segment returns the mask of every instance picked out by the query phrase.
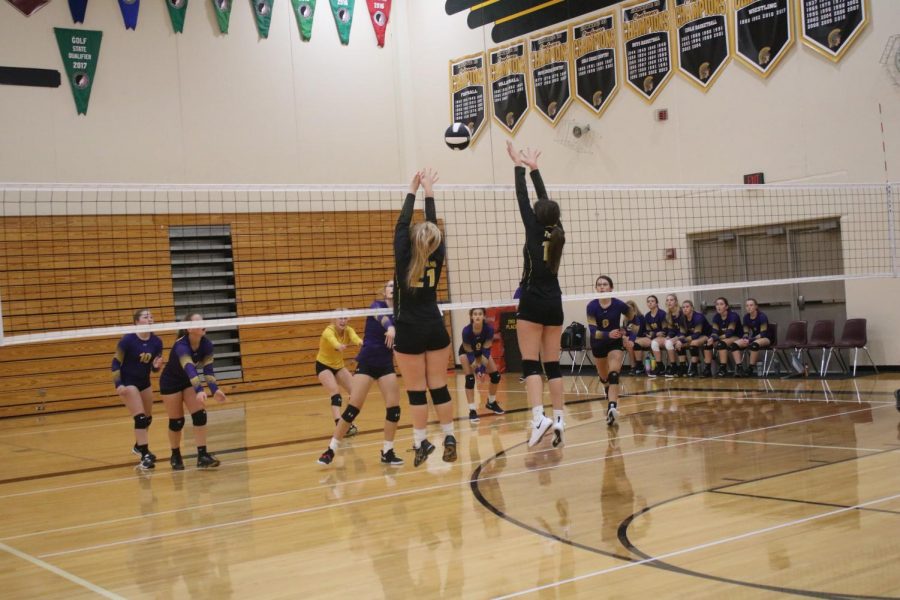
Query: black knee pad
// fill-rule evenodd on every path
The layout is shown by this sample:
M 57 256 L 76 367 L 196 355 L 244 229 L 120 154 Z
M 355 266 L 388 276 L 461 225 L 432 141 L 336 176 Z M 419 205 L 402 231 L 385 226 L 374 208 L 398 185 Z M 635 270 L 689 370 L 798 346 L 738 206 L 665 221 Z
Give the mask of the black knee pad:
M 760 345 L 756 342 L 752 342 L 749 347 L 751 351 L 759 351 L 760 349 Z
M 543 363 L 544 371 L 547 377 L 548 381 L 554 379 L 561 378 L 562 376 L 560 365 L 558 361 L 554 362 L 547 362 Z
M 205 409 L 202 409 L 191 414 L 192 422 L 193 426 L 197 427 L 201 427 L 207 425 L 207 413 Z
M 399 406 L 386 408 L 386 414 L 385 419 L 390 422 L 395 423 L 399 422 L 401 413 L 401 410 Z
M 728 345 L 723 341 L 720 340 L 716 341 L 714 346 L 716 350 L 724 350 L 728 349 Z
M 468 389 L 474 389 L 475 387 L 475 377 L 473 374 L 469 374 L 465 376 L 465 388 Z
M 524 378 L 534 375 L 542 375 L 542 370 L 541 365 L 539 361 L 531 360 L 522 360 L 522 374 Z
M 741 349 L 741 347 L 735 342 L 730 345 L 729 348 L 732 351 L 740 351 Z
M 359 414 L 360 410 L 352 405 L 348 404 L 347 408 L 342 412 L 341 418 L 348 423 L 352 423 Z
M 427 405 L 427 398 L 426 393 L 423 389 L 418 391 L 407 391 L 407 393 L 410 405 L 414 406 Z
M 169 423 L 168 427 L 170 431 L 176 432 L 181 431 L 186 423 L 184 417 L 176 419 L 169 419 Z
M 620 375 L 618 371 L 610 371 L 608 375 L 608 381 L 609 385 L 614 385 L 619 384 L 620 380 Z
M 342 404 L 342 398 L 340 394 L 336 394 L 332 396 L 331 397 L 331 405 L 333 406 L 340 407 Z
M 149 429 L 149 427 L 152 423 L 153 419 L 152 415 L 148 416 L 147 417 L 147 426 Z
M 685 357 L 687 352 L 686 348 L 682 347 L 681 349 L 676 351 L 676 354 L 681 357 Z
M 430 390 L 432 401 L 435 406 L 450 402 L 451 400 L 451 396 L 447 386 L 443 386 L 443 387 L 435 389 Z
M 489 375 L 490 379 L 490 383 L 494 384 L 498 384 L 499 383 L 501 379 L 501 375 L 498 370 Z
M 700 348 L 696 346 L 690 346 L 689 351 L 689 352 L 692 357 L 699 358 L 700 354 Z
M 134 416 L 134 428 L 144 430 L 148 428 L 150 424 L 151 419 L 143 413 L 139 414 Z

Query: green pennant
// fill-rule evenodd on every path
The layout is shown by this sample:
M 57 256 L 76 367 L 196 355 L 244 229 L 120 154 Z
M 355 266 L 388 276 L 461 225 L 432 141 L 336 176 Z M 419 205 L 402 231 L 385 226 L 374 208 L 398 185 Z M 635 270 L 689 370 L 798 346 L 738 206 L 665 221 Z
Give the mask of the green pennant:
M 188 0 L 165 0 L 166 5 L 172 23 L 173 29 L 175 33 L 182 33 L 183 31 L 185 16 L 188 4 Z
M 221 33 L 227 34 L 228 30 L 232 5 L 232 0 L 211 0 Z
M 250 0 L 253 7 L 256 20 L 257 27 L 260 37 L 267 38 L 269 31 L 274 0 Z
M 86 114 L 97 65 L 102 36 L 102 31 L 78 30 L 72 29 L 54 28 L 61 56 L 74 98 L 78 114 Z
M 349 38 L 353 15 L 355 0 L 330 0 L 331 6 L 338 32 L 341 43 L 345 45 L 349 44 Z
M 309 41 L 311 38 L 311 33 L 316 3 L 316 0 L 291 0 L 302 41 Z

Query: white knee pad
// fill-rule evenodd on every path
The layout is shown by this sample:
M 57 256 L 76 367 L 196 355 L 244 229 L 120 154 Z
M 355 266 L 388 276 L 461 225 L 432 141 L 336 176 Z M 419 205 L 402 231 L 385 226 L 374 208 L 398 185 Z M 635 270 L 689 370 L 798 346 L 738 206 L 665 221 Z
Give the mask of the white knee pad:
M 656 352 L 660 351 L 660 347 L 658 341 L 654 338 L 651 342 L 651 350 L 655 352 Z
M 665 341 L 665 345 L 666 349 L 670 351 L 675 350 L 674 341 L 671 339 L 666 339 Z

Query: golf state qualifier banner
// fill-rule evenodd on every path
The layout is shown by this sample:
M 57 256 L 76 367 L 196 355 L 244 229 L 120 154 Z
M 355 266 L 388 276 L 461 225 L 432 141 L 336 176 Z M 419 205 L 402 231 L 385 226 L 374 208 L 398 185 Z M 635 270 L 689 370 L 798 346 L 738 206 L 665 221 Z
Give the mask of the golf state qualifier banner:
M 97 64 L 102 37 L 102 32 L 89 30 L 54 28 L 61 56 L 74 98 L 78 114 L 86 114 Z
M 451 95 L 451 123 L 464 123 L 469 129 L 471 136 L 471 143 L 475 142 L 479 135 L 483 131 L 486 120 L 486 87 L 485 56 L 483 52 L 449 61 L 449 84 Z
M 836 62 L 840 60 L 855 39 L 868 23 L 870 11 L 867 0 L 800 0 L 800 21 L 803 42 L 820 54 Z
M 730 45 L 728 22 L 727 0 L 675 0 L 676 41 L 679 72 L 703 91 L 707 91 L 723 70 L 730 57 L 729 51 Z
M 735 56 L 752 71 L 763 78 L 768 77 L 784 57 L 794 42 L 792 0 L 734 0 L 733 20 L 735 36 Z
M 527 80 L 528 60 L 527 62 L 526 41 L 519 41 L 510 45 L 489 51 L 489 78 L 491 86 L 491 93 L 493 117 L 509 134 L 515 135 L 529 109 L 529 100 Z
M 626 80 L 632 89 L 648 102 L 652 102 L 672 76 L 672 54 L 671 33 L 672 27 L 670 6 L 671 0 L 643 0 L 627 4 L 622 8 L 623 33 L 626 67 Z
M 555 126 L 572 101 L 570 70 L 570 40 L 568 27 L 530 40 L 530 59 L 534 104 L 540 114 Z
M 615 94 L 618 90 L 618 50 L 616 21 L 613 14 L 608 14 L 584 22 L 572 25 L 571 30 L 573 71 L 575 78 L 575 95 L 581 102 L 598 116 L 602 114 Z

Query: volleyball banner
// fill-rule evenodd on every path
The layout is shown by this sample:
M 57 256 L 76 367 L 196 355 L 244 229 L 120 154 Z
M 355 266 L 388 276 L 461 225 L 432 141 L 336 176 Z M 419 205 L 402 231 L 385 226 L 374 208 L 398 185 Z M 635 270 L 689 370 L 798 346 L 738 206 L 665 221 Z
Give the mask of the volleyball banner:
M 29 16 L 37 10 L 49 3 L 49 0 L 8 0 L 12 5 L 26 16 Z
M 526 43 L 522 41 L 505 47 L 489 50 L 489 74 L 493 117 L 509 134 L 514 135 L 521 124 L 529 108 L 529 100 L 527 80 L 527 68 Z
M 71 15 L 74 23 L 83 23 L 85 18 L 87 4 L 88 0 L 68 0 Z
M 617 32 L 615 16 L 611 14 L 571 26 L 572 54 L 572 68 L 575 78 L 575 94 L 578 99 L 598 116 L 604 111 L 618 88 Z
M 626 66 L 626 80 L 632 90 L 651 103 L 662 90 L 672 75 L 671 23 L 670 0 L 647 0 L 629 3 L 622 9 L 624 46 Z
M 61 56 L 74 98 L 78 114 L 86 114 L 96 69 L 102 37 L 102 31 L 97 31 L 54 28 Z
M 118 0 L 118 2 L 126 29 L 136 30 L 137 23 L 140 5 L 140 0 Z
M 855 39 L 868 23 L 868 0 L 800 0 L 800 19 L 803 43 L 835 62 L 840 60 Z
M 270 26 L 274 0 L 250 0 L 253 7 L 258 34 L 262 38 L 267 38 Z
M 680 73 L 704 91 L 709 89 L 729 60 L 729 42 L 727 6 L 727 0 L 675 0 L 675 13 L 678 68 Z
M 464 123 L 470 131 L 472 144 L 483 130 L 486 119 L 486 81 L 484 52 L 450 61 L 449 70 L 449 82 L 451 94 L 451 123 Z
M 750 70 L 764 78 L 769 76 L 794 43 L 792 0 L 734 0 L 733 27 L 735 34 L 735 54 Z
M 531 76 L 534 96 L 534 104 L 540 114 L 555 126 L 571 101 L 570 58 L 569 32 L 567 28 L 530 40 L 530 54 Z
M 302 41 L 310 41 L 313 22 L 316 4 L 316 0 L 291 0 L 292 6 Z
M 355 0 L 330 0 L 331 7 L 341 44 L 345 45 L 349 45 L 349 39 L 352 22 Z
M 174 33 L 182 33 L 183 31 L 185 16 L 188 4 L 188 0 L 166 0 L 165 3 L 168 10 Z
M 391 0 L 367 0 L 367 3 L 371 21 L 376 35 L 377 45 L 383 48 L 385 38 L 386 28 L 389 20 L 391 7 Z
M 226 34 L 229 32 L 228 31 L 232 6 L 232 0 L 211 0 L 219 28 L 221 33 Z

